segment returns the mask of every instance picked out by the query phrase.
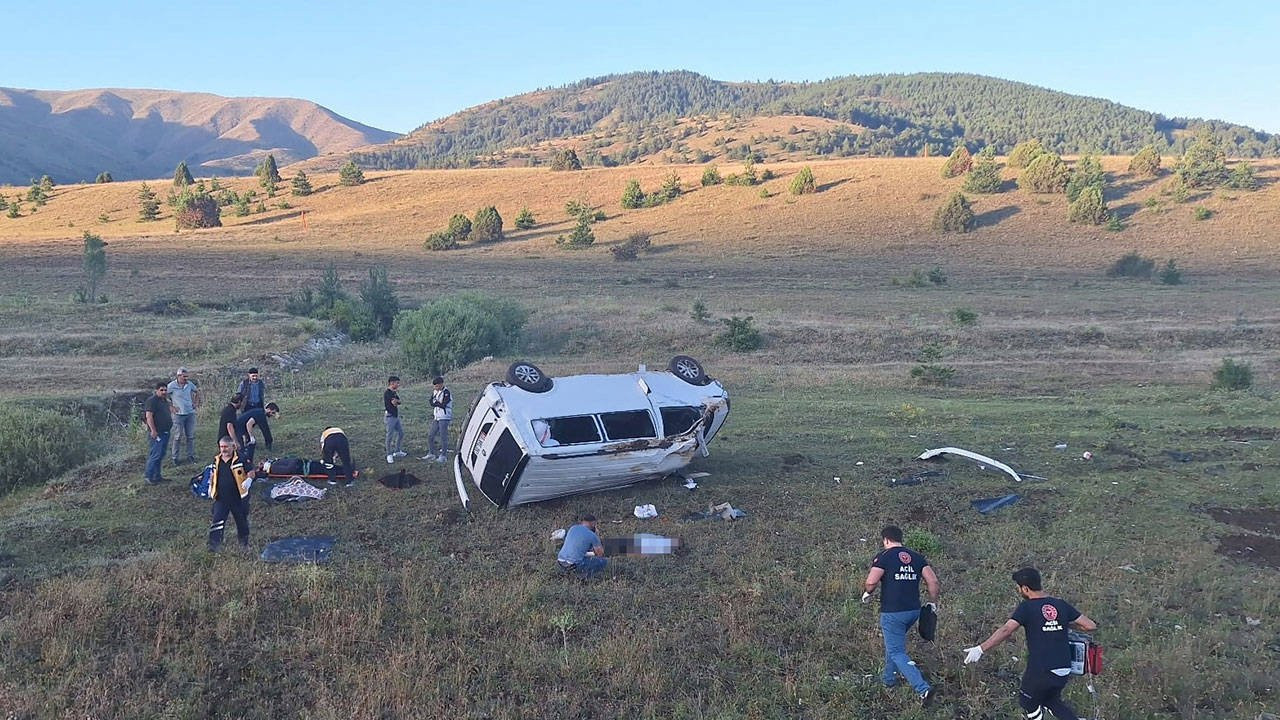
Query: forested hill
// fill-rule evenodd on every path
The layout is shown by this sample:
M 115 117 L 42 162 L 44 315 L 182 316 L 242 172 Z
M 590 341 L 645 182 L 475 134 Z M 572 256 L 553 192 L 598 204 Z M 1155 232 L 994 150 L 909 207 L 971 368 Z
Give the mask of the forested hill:
M 766 160 L 775 152 L 820 156 L 948 154 L 961 141 L 973 149 L 993 143 L 1002 154 L 1022 140 L 1035 138 L 1057 152 L 1133 153 L 1150 142 L 1177 153 L 1202 128 L 1215 134 L 1231 156 L 1250 157 L 1280 155 L 1280 137 L 1219 121 L 1172 118 L 1110 102 L 986 76 L 944 73 L 850 76 L 805 83 L 727 83 L 687 71 L 634 73 L 586 79 L 565 87 L 533 92 L 484 104 L 422 126 L 396 142 L 352 155 L 360 165 L 373 168 L 457 167 L 492 162 L 495 155 L 559 138 L 589 135 L 611 152 L 592 153 L 592 160 L 606 165 L 630 162 L 663 151 L 689 156 L 681 141 L 691 133 L 678 119 L 693 118 L 791 116 L 824 119 L 823 129 L 767 147 L 762 145 L 740 154 Z

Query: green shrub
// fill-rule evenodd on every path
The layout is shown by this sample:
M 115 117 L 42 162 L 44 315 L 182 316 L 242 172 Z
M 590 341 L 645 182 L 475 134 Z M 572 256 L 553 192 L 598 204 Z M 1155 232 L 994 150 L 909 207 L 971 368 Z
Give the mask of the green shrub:
M 365 178 L 363 173 L 353 160 L 349 160 L 339 169 L 339 181 L 342 186 L 355 186 L 365 183 Z
M 575 248 L 586 247 L 594 244 L 595 240 L 594 234 L 591 228 L 591 221 L 585 216 L 580 216 L 574 229 L 569 236 L 558 236 L 556 240 L 557 244 Z
M 690 317 L 696 321 L 701 322 L 709 319 L 710 315 L 704 299 L 700 297 L 694 299 L 691 310 Z
M 932 223 L 932 229 L 939 232 L 967 233 L 974 228 L 975 217 L 970 203 L 962 193 L 956 191 L 944 205 L 935 212 Z
M 462 242 L 468 239 L 472 231 L 472 221 L 460 212 L 451 216 L 445 232 L 453 238 L 455 242 Z
M 536 224 L 534 216 L 526 206 L 517 215 L 514 222 L 516 229 L 523 230 L 532 229 Z
M 1160 271 L 1157 276 L 1161 284 L 1170 285 L 1178 285 L 1183 283 L 1182 271 L 1177 267 L 1175 260 L 1170 259 Z
M 1223 360 L 1221 364 L 1215 371 L 1211 388 L 1233 391 L 1246 389 L 1252 386 L 1253 379 L 1252 366 L 1247 363 L 1238 363 L 1229 358 Z
M 1154 272 L 1155 263 L 1154 259 L 1146 258 L 1135 252 L 1130 252 L 1113 263 L 1106 273 L 1107 277 L 1119 277 L 1150 278 Z
M 1091 155 L 1086 155 L 1080 159 L 1072 170 L 1066 188 L 1066 194 L 1069 202 L 1075 202 L 1087 188 L 1096 187 L 1100 190 L 1105 186 L 1105 174 L 1098 159 Z
M 635 179 L 631 179 L 624 190 L 621 200 L 621 206 L 625 209 L 635 209 L 643 207 L 645 203 L 645 195 L 642 190 L 639 181 Z
M 753 317 L 749 316 L 744 318 L 734 317 L 721 320 L 726 326 L 726 331 L 715 338 L 715 343 L 737 352 L 748 352 L 760 348 L 763 344 L 763 338 L 754 324 Z
M 1060 193 L 1064 191 L 1069 180 L 1070 170 L 1056 153 L 1046 152 L 1037 156 L 1031 161 L 1018 180 L 1018 184 L 1021 189 L 1034 193 Z
M 950 315 L 952 321 L 961 326 L 974 326 L 977 322 L 978 314 L 970 308 L 961 307 L 953 310 Z
M 1026 168 L 1037 157 L 1048 152 L 1038 140 L 1033 139 L 1022 142 L 1015 146 L 1008 157 L 1008 165 L 1012 168 Z
M 364 303 L 349 298 L 345 298 L 335 302 L 328 312 L 328 319 L 332 321 L 337 328 L 348 335 L 353 342 L 369 342 L 375 340 L 379 335 L 379 325 L 370 308 Z
M 610 252 L 616 260 L 636 260 L 640 251 L 649 249 L 651 242 L 651 238 L 649 234 L 645 232 L 636 232 L 627 237 L 623 242 L 617 245 L 610 247 Z
M 979 153 L 977 160 L 973 165 L 966 178 L 963 189 L 969 192 L 984 194 L 998 193 L 1003 183 L 1000 172 L 1000 167 L 995 158 L 994 147 L 989 145 Z
M 90 432 L 82 420 L 46 410 L 5 403 L 0 409 L 0 455 L 4 460 L 0 464 L 0 493 L 8 493 L 23 485 L 42 484 L 65 471 L 83 464 L 98 453 L 100 434 Z
M 456 238 L 451 234 L 446 231 L 440 231 L 429 234 L 424 244 L 425 249 L 433 251 L 439 251 L 455 249 L 458 245 Z
M 1257 189 L 1258 182 L 1255 176 L 1253 167 L 1250 163 L 1242 162 L 1232 168 L 1225 183 L 1225 187 L 1232 189 L 1251 191 Z
M 707 168 L 702 175 L 701 180 L 701 185 L 705 187 L 713 185 L 721 184 L 723 180 L 716 167 L 712 166 Z
M 1175 170 L 1185 186 L 1189 188 L 1203 188 L 1214 187 L 1222 183 L 1228 175 L 1225 159 L 1225 154 L 1217 140 L 1210 133 L 1204 132 L 1185 151 Z
M 503 239 L 503 221 L 495 206 L 487 206 L 478 209 L 472 221 L 469 236 L 470 240 L 477 243 L 495 242 Z
M 95 179 L 95 183 L 101 184 L 113 182 L 113 178 L 110 172 L 105 171 L 100 173 Z
M 220 218 L 220 208 L 216 200 L 206 193 L 185 188 L 178 197 L 175 210 L 176 228 L 183 229 L 219 227 L 222 225 Z
M 922 384 L 942 386 L 948 384 L 953 378 L 956 372 L 954 367 L 939 363 L 944 354 L 943 348 L 937 343 L 930 343 L 921 348 L 917 357 L 919 364 L 913 367 L 910 372 L 910 376 Z
M 1160 205 L 1160 201 L 1154 197 L 1148 197 L 1143 203 L 1144 208 L 1151 209 L 1157 208 Z
M 291 180 L 291 193 L 295 196 L 307 196 L 313 193 L 313 188 L 306 175 L 303 171 L 299 171 Z
M 945 162 L 942 169 L 941 174 L 943 178 L 954 178 L 966 173 L 970 170 L 973 164 L 973 160 L 971 154 L 965 146 L 962 144 L 956 147 Z
M 725 178 L 724 183 L 728 185 L 737 186 L 754 186 L 758 181 L 757 175 L 754 167 L 754 163 L 749 157 L 744 165 L 743 173 L 739 174 L 731 174 Z
M 948 277 L 944 269 L 940 266 L 935 266 L 929 270 L 926 276 L 929 283 L 935 285 L 943 285 L 947 284 Z
M 903 545 L 927 557 L 940 555 L 942 548 L 940 540 L 929 531 L 919 528 L 913 528 L 903 532 Z
M 1105 227 L 1106 230 L 1112 232 L 1119 232 L 1124 230 L 1126 226 L 1122 218 L 1118 215 L 1114 213 L 1111 213 L 1108 218 Z
M 582 165 L 575 151 L 570 148 L 556 151 L 552 156 L 550 168 L 554 171 L 576 171 L 582 169 Z
M 1101 187 L 1095 185 L 1091 185 L 1082 189 L 1076 200 L 1070 203 L 1068 210 L 1068 218 L 1070 222 L 1097 225 L 1106 221 L 1110 214 L 1106 204 L 1104 200 Z
M 521 331 L 528 317 L 527 311 L 513 301 L 467 292 L 444 297 L 429 303 L 418 310 L 402 312 L 396 319 L 394 333 L 410 367 L 425 374 L 447 372 L 489 355 L 500 355 L 514 350 L 517 346 Z
M 370 267 L 367 278 L 361 283 L 360 292 L 361 299 L 368 308 L 377 324 L 380 335 L 389 334 L 392 330 L 394 318 L 399 311 L 399 300 L 394 288 L 389 280 L 385 266 Z
M 663 182 L 656 194 L 665 202 L 673 202 L 682 192 L 681 180 L 678 174 L 673 171 L 664 177 Z
M 158 217 L 160 204 L 154 191 L 148 186 L 146 182 L 143 182 L 137 195 L 140 205 L 139 220 L 144 221 L 155 221 Z
M 1193 218 L 1198 221 L 1208 220 L 1213 215 L 1212 211 L 1205 207 L 1201 206 L 1198 206 L 1193 209 Z
M 816 183 L 812 172 L 809 166 L 804 166 L 793 179 L 789 186 L 790 193 L 794 195 L 809 194 L 816 192 Z
M 1132 158 L 1128 168 L 1128 172 L 1143 176 L 1153 177 L 1158 176 L 1161 162 L 1161 155 L 1154 145 L 1146 145 Z

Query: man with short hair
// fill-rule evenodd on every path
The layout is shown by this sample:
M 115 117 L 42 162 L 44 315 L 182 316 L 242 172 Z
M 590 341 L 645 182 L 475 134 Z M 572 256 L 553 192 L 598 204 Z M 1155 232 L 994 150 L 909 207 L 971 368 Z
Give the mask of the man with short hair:
M 195 462 L 194 441 L 196 422 L 196 413 L 199 408 L 201 400 L 197 383 L 188 379 L 188 370 L 184 367 L 180 367 L 175 374 L 175 379 L 168 384 L 167 388 L 174 424 L 172 457 L 174 466 L 181 464 L 181 442 L 186 439 L 186 462 Z
M 934 692 L 916 665 L 906 653 L 906 636 L 909 629 L 919 620 L 921 609 L 919 587 L 922 577 L 927 586 L 931 602 L 931 609 L 936 610 L 940 589 L 938 578 L 924 556 L 904 546 L 902 529 L 891 525 L 881 530 L 882 550 L 876 557 L 865 580 L 862 602 L 867 603 L 878 585 L 881 589 L 881 605 L 880 620 L 885 652 L 885 665 L 882 675 L 882 682 L 886 688 L 895 687 L 898 674 L 906 680 L 917 694 L 923 707 L 932 704 Z
M 236 422 L 243 407 L 243 394 L 235 393 L 229 399 L 227 405 L 223 407 L 221 412 L 216 436 L 220 438 L 224 436 L 232 438 L 237 449 L 239 449 L 239 433 L 236 427 Z
M 279 406 L 274 402 L 269 402 L 264 408 L 248 409 L 238 416 L 236 422 L 236 428 L 239 439 L 239 455 L 252 467 L 256 446 L 256 440 L 253 434 L 255 428 L 260 429 L 267 452 L 271 451 L 274 439 L 267 419 L 279 417 L 280 413 Z
M 452 415 L 452 400 L 450 390 L 445 386 L 443 377 L 437 376 L 432 379 L 433 391 L 431 403 L 433 411 L 433 420 L 430 427 L 428 441 L 429 445 L 428 452 L 422 459 L 429 459 L 434 456 L 437 463 L 444 463 L 448 446 L 448 430 Z
M 964 664 L 977 663 L 983 655 L 1009 638 L 1021 627 L 1025 629 L 1028 660 L 1020 686 L 1019 703 L 1028 720 L 1042 720 L 1046 708 L 1059 720 L 1078 720 L 1075 710 L 1060 697 L 1069 680 L 1072 657 L 1068 634 L 1068 627 L 1074 627 L 1084 632 L 1094 632 L 1097 624 L 1063 600 L 1050 596 L 1043 591 L 1040 573 L 1035 567 L 1026 567 L 1013 572 L 1012 579 L 1023 600 L 1011 614 L 1010 619 L 981 644 L 963 650 L 966 654 Z
M 146 483 L 157 484 L 168 480 L 161 475 L 162 462 L 168 445 L 169 434 L 173 424 L 168 397 L 167 383 L 161 382 L 156 384 L 153 395 L 147 398 L 144 407 L 144 418 L 148 431 L 150 440 L 145 475 Z
M 598 523 L 594 515 L 584 514 L 579 519 L 578 523 L 569 528 L 557 557 L 557 562 L 562 571 L 574 574 L 584 580 L 589 579 L 603 570 L 607 564 L 602 543 L 597 534 Z
M 327 481 L 329 485 L 336 485 L 336 466 L 340 460 L 347 480 L 344 486 L 349 487 L 354 484 L 356 471 L 350 455 L 349 442 L 343 430 L 337 427 L 330 427 L 321 432 L 321 458 L 328 476 Z
M 244 396 L 244 411 L 265 408 L 265 382 L 261 379 L 257 367 L 252 367 L 247 371 L 247 375 L 240 383 L 237 392 Z
M 235 444 L 231 437 L 224 437 L 219 439 L 219 452 L 214 461 L 214 470 L 210 479 L 209 496 L 213 501 L 211 522 L 208 538 L 208 548 L 211 552 L 219 549 L 224 536 L 225 523 L 229 513 L 235 520 L 238 540 L 241 547 L 247 548 L 249 535 L 249 492 L 256 474 L 251 464 L 242 460 L 235 451 Z
M 387 463 L 392 464 L 395 459 L 407 455 L 402 450 L 403 428 L 399 414 L 399 409 L 401 402 L 398 392 L 400 377 L 393 375 L 388 378 L 388 386 L 384 393 L 384 419 L 386 428 L 385 445 Z

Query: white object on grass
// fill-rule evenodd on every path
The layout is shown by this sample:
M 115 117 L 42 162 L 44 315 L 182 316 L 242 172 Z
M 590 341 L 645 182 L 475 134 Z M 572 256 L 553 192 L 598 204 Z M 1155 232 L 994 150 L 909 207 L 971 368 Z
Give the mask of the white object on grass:
M 962 650 L 967 654 L 962 664 L 970 664 L 978 662 L 983 657 L 984 653 L 980 645 L 979 646 L 975 646 Z
M 653 504 L 636 505 L 633 512 L 637 518 L 644 519 L 652 518 L 658 516 L 658 512 Z
M 928 460 L 943 454 L 957 455 L 981 463 L 990 465 L 1009 474 L 1016 481 L 1021 482 L 1022 478 L 1009 466 L 986 456 L 956 447 L 944 447 L 926 451 L 918 456 L 918 460 Z

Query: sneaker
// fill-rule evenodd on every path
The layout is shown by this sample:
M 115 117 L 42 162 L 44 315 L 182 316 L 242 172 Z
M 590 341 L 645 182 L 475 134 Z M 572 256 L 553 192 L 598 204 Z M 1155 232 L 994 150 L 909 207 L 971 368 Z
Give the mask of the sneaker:
M 934 691 L 931 687 L 919 695 L 922 708 L 926 708 L 931 706 L 935 695 Z
M 402 451 L 397 451 L 392 454 L 397 458 L 401 458 L 406 457 L 407 453 L 406 453 Z
M 335 486 L 338 484 L 336 480 L 331 479 L 327 481 L 327 484 L 331 486 Z
M 419 457 L 419 460 L 427 461 L 435 458 L 435 455 L 429 454 Z
M 344 485 L 344 487 L 349 488 L 353 487 L 355 483 L 355 479 L 352 479 L 347 481 Z
M 386 462 L 389 464 L 393 464 L 395 459 L 395 455 L 393 454 L 388 454 L 386 457 Z
M 438 463 L 444 463 L 446 460 L 445 456 L 442 452 L 442 454 L 438 455 L 435 460 Z

